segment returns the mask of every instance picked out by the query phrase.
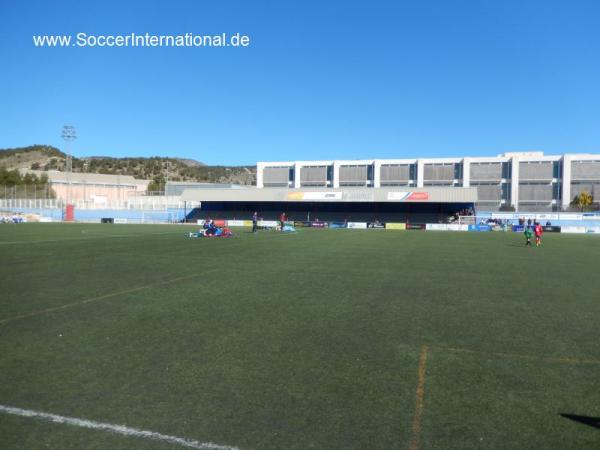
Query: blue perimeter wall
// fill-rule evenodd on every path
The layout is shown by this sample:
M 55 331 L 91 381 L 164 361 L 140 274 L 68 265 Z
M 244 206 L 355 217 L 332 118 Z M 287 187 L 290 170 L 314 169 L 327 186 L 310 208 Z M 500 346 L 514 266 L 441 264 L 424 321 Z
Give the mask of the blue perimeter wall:
M 181 221 L 185 218 L 184 209 L 170 208 L 165 211 L 124 209 L 117 210 L 103 209 L 84 210 L 75 208 L 75 221 L 98 221 L 102 218 L 114 218 L 131 220 L 133 222 L 140 222 L 144 219 L 148 221 L 163 222 L 167 223 L 172 220 Z M 600 213 L 583 213 L 583 220 L 551 220 L 552 225 L 559 226 L 579 226 L 596 227 L 600 225 Z M 49 217 L 57 221 L 63 220 L 63 210 L 59 209 L 37 208 L 10 208 L 10 212 L 19 212 L 27 214 L 38 214 L 45 217 Z M 489 212 L 477 212 L 477 219 L 479 220 L 491 218 L 493 213 Z M 519 220 L 508 220 L 512 224 L 517 224 Z M 586 220 L 585 216 L 592 217 L 596 217 L 596 219 Z M 188 209 L 188 216 L 192 213 Z M 535 214 L 533 213 L 522 213 L 525 214 Z
M 550 221 L 553 226 L 576 226 L 595 227 L 600 226 L 600 213 L 581 213 L 585 217 L 581 220 L 556 219 Z M 497 214 L 499 213 L 485 212 L 480 212 L 478 211 L 476 215 L 478 220 L 487 219 L 491 219 L 493 214 Z M 555 213 L 527 213 L 525 212 L 521 213 L 517 212 L 511 214 L 521 214 L 525 215 L 540 214 L 557 214 Z M 514 225 L 518 224 L 518 219 L 510 219 L 508 222 Z M 540 220 L 541 225 L 545 225 L 547 220 Z M 590 219 L 586 220 L 586 216 L 590 217 Z
M 74 212 L 74 219 L 77 221 L 98 221 L 102 218 L 113 218 L 126 219 L 135 222 L 141 222 L 143 218 L 147 221 L 158 221 L 167 223 L 172 220 L 179 221 L 184 219 L 184 209 L 170 208 L 165 211 L 147 210 L 99 210 L 101 209 L 85 210 L 76 208 Z M 49 217 L 57 221 L 63 220 L 63 210 L 59 209 L 33 208 L 10 208 L 11 211 L 29 214 L 38 214 L 45 217 Z

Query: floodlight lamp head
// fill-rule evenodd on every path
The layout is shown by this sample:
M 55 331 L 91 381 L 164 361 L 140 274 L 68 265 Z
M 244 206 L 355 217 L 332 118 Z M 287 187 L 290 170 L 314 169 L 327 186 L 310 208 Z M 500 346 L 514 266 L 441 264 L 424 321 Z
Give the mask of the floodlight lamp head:
M 69 142 L 74 140 L 77 138 L 75 126 L 64 125 L 63 128 L 62 133 L 62 137 L 65 141 Z

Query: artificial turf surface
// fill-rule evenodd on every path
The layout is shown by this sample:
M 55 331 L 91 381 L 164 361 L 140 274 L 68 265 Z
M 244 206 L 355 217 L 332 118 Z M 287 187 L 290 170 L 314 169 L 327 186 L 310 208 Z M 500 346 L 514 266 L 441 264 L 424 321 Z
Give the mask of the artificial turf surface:
M 294 234 L 237 230 L 234 239 L 185 239 L 186 226 L 59 224 L 0 225 L 0 405 L 110 423 L 249 450 L 294 449 L 466 449 L 475 448 L 600 449 L 600 429 L 592 425 L 600 415 L 600 238 L 593 236 L 546 234 L 542 248 L 524 248 L 521 234 L 359 230 L 300 230 Z M 176 449 L 177 445 L 0 413 L 0 449 Z M 587 417 L 591 426 L 565 418 L 561 413 Z

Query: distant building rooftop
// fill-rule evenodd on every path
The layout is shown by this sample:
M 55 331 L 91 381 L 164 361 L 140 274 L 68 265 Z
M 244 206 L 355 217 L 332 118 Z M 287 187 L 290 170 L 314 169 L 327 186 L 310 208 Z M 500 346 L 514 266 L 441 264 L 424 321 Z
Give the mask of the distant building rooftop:
M 192 182 L 183 182 L 177 181 L 175 182 L 167 182 L 165 190 L 165 195 L 181 195 L 184 190 L 195 190 L 218 189 L 243 189 L 248 187 L 235 184 L 225 183 L 214 183 Z
M 522 152 L 506 152 L 499 155 L 497 156 L 500 157 L 513 157 L 517 156 L 526 157 L 543 157 L 544 155 L 543 151 L 524 151 Z
M 43 171 L 24 169 L 20 169 L 20 173 L 24 174 L 29 173 L 38 176 L 47 175 L 50 184 L 66 184 L 70 182 L 80 184 L 97 184 L 129 186 L 147 186 L 150 182 L 150 180 L 137 179 L 132 176 L 126 175 L 117 175 L 90 173 L 85 173 L 53 171 Z

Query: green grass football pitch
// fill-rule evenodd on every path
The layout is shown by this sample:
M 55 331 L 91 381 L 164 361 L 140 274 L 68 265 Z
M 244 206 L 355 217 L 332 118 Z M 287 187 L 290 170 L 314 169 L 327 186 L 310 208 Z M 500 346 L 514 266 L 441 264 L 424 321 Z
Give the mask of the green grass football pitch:
M 238 230 L 232 239 L 190 239 L 183 237 L 192 227 L 139 225 L 26 224 L 0 226 L 0 405 L 133 428 L 245 450 L 301 449 L 600 449 L 600 394 L 600 239 L 594 236 L 546 234 L 542 248 L 525 248 L 521 233 L 462 233 L 368 230 L 300 230 L 294 234 Z M 183 445 L 8 413 L 0 410 L 0 449 L 177 449 Z M 583 415 L 590 424 L 564 418 L 561 414 Z

